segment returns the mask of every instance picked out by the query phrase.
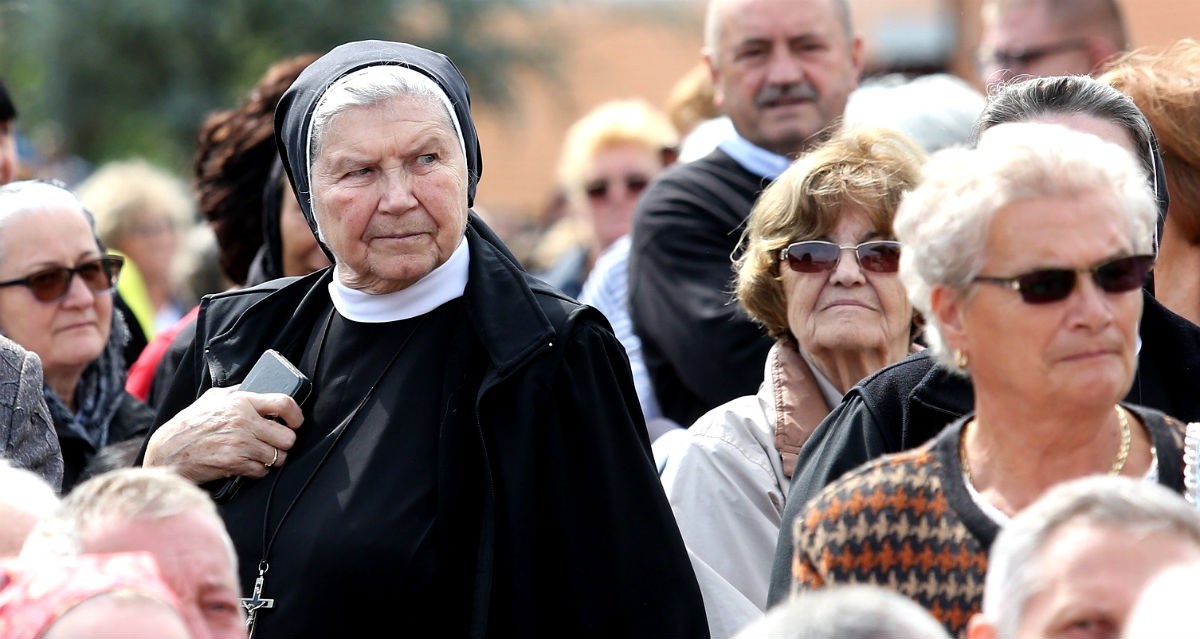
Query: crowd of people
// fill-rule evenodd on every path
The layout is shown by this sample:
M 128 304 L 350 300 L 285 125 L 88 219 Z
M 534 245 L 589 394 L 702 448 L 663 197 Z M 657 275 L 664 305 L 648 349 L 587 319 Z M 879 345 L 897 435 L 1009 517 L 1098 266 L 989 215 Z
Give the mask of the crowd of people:
M 584 115 L 566 134 L 558 160 L 559 217 L 527 252 L 475 198 L 485 165 L 466 80 L 445 54 L 408 43 L 365 39 L 276 61 L 239 103 L 200 122 L 192 176 L 183 179 L 139 159 L 108 163 L 78 185 L 19 174 L 11 139 L 17 110 L 0 90 L 0 639 L 143 637 L 202 639 L 325 637 L 379 632 L 460 637 L 898 638 L 1045 639 L 1195 637 L 1183 598 L 1200 582 L 1200 399 L 1189 383 L 1200 368 L 1200 99 L 1200 41 L 1134 48 L 1115 0 L 984 0 L 978 88 L 948 73 L 864 77 L 864 47 L 847 0 L 708 0 L 701 59 L 663 109 L 641 99 L 612 98 Z M 212 283 L 178 266 L 193 226 L 206 232 Z

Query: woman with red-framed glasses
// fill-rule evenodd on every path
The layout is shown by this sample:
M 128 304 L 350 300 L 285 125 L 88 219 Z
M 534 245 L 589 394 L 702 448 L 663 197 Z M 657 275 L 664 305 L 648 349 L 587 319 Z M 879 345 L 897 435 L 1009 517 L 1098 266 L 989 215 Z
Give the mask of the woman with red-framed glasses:
M 29 179 L 0 187 L 0 332 L 40 357 L 44 375 L 44 397 L 54 423 L 63 457 L 62 493 L 66 493 L 89 472 L 86 467 L 99 450 L 111 444 L 143 438 L 153 421 L 153 411 L 124 391 L 125 369 L 122 351 L 129 334 L 124 318 L 114 309 L 113 293 L 124 261 L 120 256 L 108 255 L 95 234 L 91 216 L 72 192 L 57 183 Z
M 713 637 L 728 637 L 766 611 L 768 577 L 793 468 L 804 441 L 849 388 L 875 370 L 913 351 L 914 314 L 897 273 L 902 248 L 893 235 L 892 222 L 903 190 L 915 186 L 925 154 L 913 140 L 898 131 L 881 128 L 851 128 L 804 155 L 765 190 L 750 212 L 739 259 L 735 262 L 737 298 L 743 308 L 776 342 L 769 351 L 759 392 L 720 405 L 693 423 L 667 457 L 661 477 L 698 575 Z

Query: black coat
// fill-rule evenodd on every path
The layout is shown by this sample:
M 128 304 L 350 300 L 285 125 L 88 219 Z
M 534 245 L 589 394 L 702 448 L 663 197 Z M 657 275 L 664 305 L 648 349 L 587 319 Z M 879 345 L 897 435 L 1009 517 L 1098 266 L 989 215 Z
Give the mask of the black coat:
M 754 202 L 770 181 L 749 171 L 720 149 L 698 160 L 672 166 L 659 176 L 640 198 L 635 209 L 629 264 L 629 303 L 631 320 L 642 344 L 644 360 L 664 416 L 686 428 L 707 411 L 730 400 L 757 392 L 768 350 L 774 343 L 733 297 L 734 269 L 731 261 Z
M 919 352 L 878 371 L 851 388 L 841 403 L 823 420 L 801 450 L 785 507 L 773 565 L 768 600 L 772 604 L 786 597 L 791 586 L 792 522 L 814 495 L 848 471 L 881 455 L 911 449 L 934 438 L 946 425 L 974 409 L 973 388 L 969 379 L 937 367 L 927 352 Z M 1139 329 L 1142 344 L 1138 356 L 1138 368 L 1126 402 L 1155 408 L 1184 422 L 1200 421 L 1200 392 L 1196 392 L 1195 380 L 1200 369 L 1200 327 L 1173 313 L 1143 290 L 1144 307 Z
M 472 214 L 467 231 L 471 267 L 464 297 L 471 334 L 462 338 L 482 345 L 471 357 L 483 369 L 482 382 L 461 391 L 474 397 L 474 434 L 483 453 L 482 481 L 471 485 L 482 505 L 479 547 L 460 550 L 477 559 L 472 603 L 456 606 L 470 611 L 470 620 L 453 620 L 473 637 L 708 637 L 708 629 L 700 592 L 669 505 L 659 484 L 626 355 L 602 315 L 535 280 L 520 268 L 487 227 Z M 290 357 L 298 336 L 309 335 L 315 309 L 327 309 L 330 268 L 302 278 L 290 278 L 205 298 L 197 323 L 197 341 L 185 356 L 160 410 L 159 422 L 183 408 L 210 387 L 237 384 L 264 349 L 274 347 Z M 440 467 L 437 483 L 460 481 Z M 387 619 L 388 611 L 363 611 Z M 256 562 L 258 557 L 241 556 L 240 562 Z M 330 584 L 305 584 L 322 589 Z

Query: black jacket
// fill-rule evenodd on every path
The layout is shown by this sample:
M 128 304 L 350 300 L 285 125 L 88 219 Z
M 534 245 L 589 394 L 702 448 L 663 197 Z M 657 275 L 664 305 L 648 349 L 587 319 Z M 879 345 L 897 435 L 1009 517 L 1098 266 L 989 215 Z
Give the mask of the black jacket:
M 719 148 L 703 158 L 666 169 L 640 198 L 635 210 L 629 264 L 629 300 L 631 321 L 642 343 L 644 360 L 664 416 L 687 428 L 707 411 L 730 400 L 757 392 L 768 350 L 774 343 L 733 298 L 734 271 L 731 260 L 754 202 L 770 181 L 743 168 Z
M 768 602 L 774 604 L 788 595 L 791 580 L 792 522 L 819 491 L 850 470 L 881 455 L 911 449 L 935 437 L 946 425 L 974 409 L 973 387 L 968 379 L 937 367 L 926 352 L 918 352 L 871 375 L 851 389 L 836 408 L 820 424 L 800 452 L 784 511 L 772 571 Z M 1167 309 L 1147 292 L 1143 291 L 1144 308 L 1138 331 L 1142 341 L 1137 372 L 1125 402 L 1151 407 L 1185 422 L 1200 420 L 1200 396 L 1194 381 L 1200 369 L 1200 328 Z
M 90 443 L 66 425 L 55 423 L 63 460 L 62 491 L 64 495 L 78 484 L 107 467 L 93 467 L 93 461 L 103 448 L 98 450 Z M 128 392 L 122 391 L 116 411 L 109 424 L 108 447 L 123 445 L 131 446 L 133 441 L 141 441 L 145 436 L 154 422 L 155 416 L 154 410 Z M 124 455 L 124 461 L 127 465 L 131 455 Z
M 454 620 L 474 637 L 708 637 L 708 629 L 700 592 L 669 505 L 659 484 L 626 356 L 604 317 L 526 274 L 485 225 L 472 214 L 467 231 L 471 267 L 464 299 L 472 334 L 462 338 L 482 345 L 470 355 L 483 372 L 480 384 L 462 390 L 474 397 L 475 435 L 484 454 L 483 481 L 473 487 L 482 506 L 479 548 L 460 549 L 477 559 L 473 597 L 469 621 Z M 300 278 L 290 278 L 204 298 L 197 322 L 196 342 L 185 356 L 159 413 L 160 422 L 192 402 L 209 387 L 237 384 L 264 349 L 274 348 L 295 359 L 320 309 L 327 309 L 331 268 Z M 439 476 L 438 482 L 457 482 L 459 477 Z M 364 611 L 385 618 L 388 611 Z M 242 556 L 240 562 L 255 562 L 259 558 Z

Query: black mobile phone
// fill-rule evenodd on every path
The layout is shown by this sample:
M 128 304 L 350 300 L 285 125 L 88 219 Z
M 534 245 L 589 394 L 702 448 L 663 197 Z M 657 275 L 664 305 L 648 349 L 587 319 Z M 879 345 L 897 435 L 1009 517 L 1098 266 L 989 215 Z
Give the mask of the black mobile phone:
M 307 397 L 311 388 L 311 383 L 307 376 L 274 349 L 268 349 L 260 357 L 239 386 L 239 390 L 263 393 L 284 393 L 292 397 L 298 404 L 302 404 Z M 213 495 L 216 501 L 223 502 L 233 497 L 242 484 L 244 477 L 236 476 L 227 479 Z

